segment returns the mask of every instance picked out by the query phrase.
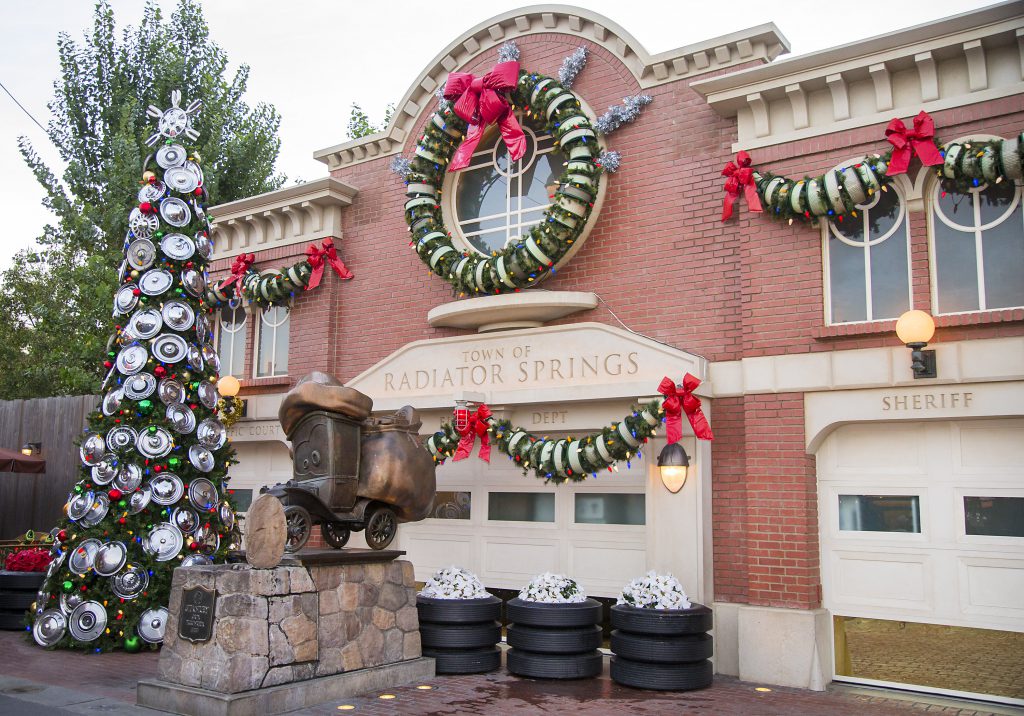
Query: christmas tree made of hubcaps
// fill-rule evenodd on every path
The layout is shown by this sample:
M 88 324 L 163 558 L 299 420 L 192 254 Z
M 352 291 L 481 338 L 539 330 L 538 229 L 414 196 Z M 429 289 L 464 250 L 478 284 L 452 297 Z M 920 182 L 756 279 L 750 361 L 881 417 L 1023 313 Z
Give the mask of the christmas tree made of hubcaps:
M 177 141 L 199 137 L 191 125 L 201 102 L 180 108 L 180 92 L 174 91 L 170 109 L 148 108 L 159 128 L 145 143 L 160 148 L 146 160 L 137 204 L 130 212 L 119 286 L 112 301 L 118 328 L 108 347 L 101 405 L 91 416 L 80 446 L 81 477 L 69 495 L 62 523 L 53 530 L 53 559 L 35 606 L 32 638 L 42 646 L 134 651 L 163 640 L 173 568 L 221 561 L 239 542 L 234 510 L 226 489 L 227 469 L 234 455 L 218 413 L 218 356 L 212 342 L 211 309 L 205 302 L 206 269 L 213 251 L 204 205 L 208 199 L 198 158 Z

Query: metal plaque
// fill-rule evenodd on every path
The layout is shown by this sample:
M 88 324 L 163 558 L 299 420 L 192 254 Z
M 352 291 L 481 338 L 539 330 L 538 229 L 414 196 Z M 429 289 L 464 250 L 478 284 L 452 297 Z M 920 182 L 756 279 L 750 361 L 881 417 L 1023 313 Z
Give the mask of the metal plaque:
M 194 643 L 208 641 L 212 636 L 215 609 L 216 591 L 197 586 L 190 588 L 183 589 L 178 620 L 179 627 L 178 632 L 179 637 Z

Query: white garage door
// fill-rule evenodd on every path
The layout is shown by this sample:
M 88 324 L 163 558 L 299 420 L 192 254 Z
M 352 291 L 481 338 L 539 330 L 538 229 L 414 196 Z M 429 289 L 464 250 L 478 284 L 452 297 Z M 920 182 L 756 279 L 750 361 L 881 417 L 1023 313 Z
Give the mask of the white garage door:
M 229 474 L 229 489 L 233 490 L 240 512 L 246 512 L 252 500 L 259 495 L 259 490 L 265 486 L 271 486 L 279 482 L 285 482 L 292 478 L 292 462 L 287 445 L 279 441 L 260 441 L 256 442 L 232 442 L 239 463 L 230 467 Z
M 605 472 L 583 482 L 555 486 L 534 477 L 532 472 L 524 476 L 504 454 L 493 450 L 490 466 L 474 456 L 461 462 L 449 461 L 437 470 L 438 492 L 432 517 L 418 523 L 401 525 L 397 547 L 407 551 L 421 582 L 439 569 L 456 563 L 478 574 L 487 587 L 518 590 L 535 575 L 549 570 L 573 576 L 590 595 L 617 596 L 623 584 L 646 569 L 646 457 L 632 461 L 632 468 L 613 473 Z
M 823 595 L 824 605 L 836 618 L 836 677 L 917 684 L 936 691 L 981 692 L 1013 700 L 1024 697 L 1024 528 L 1024 420 L 979 420 L 851 425 L 840 427 L 828 437 L 817 454 Z

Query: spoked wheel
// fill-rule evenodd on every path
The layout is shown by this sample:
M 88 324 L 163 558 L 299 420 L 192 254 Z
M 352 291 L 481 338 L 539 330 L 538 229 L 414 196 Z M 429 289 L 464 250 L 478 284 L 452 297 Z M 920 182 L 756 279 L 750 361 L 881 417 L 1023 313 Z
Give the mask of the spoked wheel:
M 325 542 L 331 547 L 335 549 L 340 549 L 345 546 L 350 536 L 350 530 L 344 528 L 338 523 L 325 522 L 321 524 L 321 532 Z
M 392 541 L 396 534 L 398 525 L 397 517 L 391 508 L 383 506 L 375 509 L 367 521 L 365 532 L 365 538 L 367 543 L 372 549 L 379 550 L 386 548 Z
M 285 507 L 286 533 L 285 551 L 291 553 L 299 551 L 306 543 L 311 533 L 312 527 L 312 520 L 310 514 L 305 508 L 295 505 Z

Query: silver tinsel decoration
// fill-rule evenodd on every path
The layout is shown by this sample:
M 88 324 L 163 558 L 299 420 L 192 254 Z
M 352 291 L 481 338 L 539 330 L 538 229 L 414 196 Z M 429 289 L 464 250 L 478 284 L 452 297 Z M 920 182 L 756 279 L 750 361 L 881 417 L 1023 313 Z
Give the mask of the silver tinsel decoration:
M 440 111 L 444 111 L 450 106 L 450 102 L 444 97 L 445 85 L 441 84 L 435 91 L 435 95 L 438 101 L 438 107 Z
M 614 173 L 619 169 L 621 161 L 621 154 L 617 151 L 603 150 L 596 161 L 605 173 Z
M 643 107 L 652 102 L 653 98 L 648 95 L 634 95 L 623 99 L 623 104 L 610 107 L 608 111 L 594 122 L 594 128 L 603 135 L 607 135 L 618 129 L 624 124 L 631 123 L 639 117 Z
M 498 51 L 498 62 L 519 61 L 520 57 L 520 51 L 515 41 L 510 40 L 501 45 Z
M 411 164 L 411 160 L 401 155 L 396 155 L 391 161 L 389 167 L 390 171 L 400 176 L 404 179 L 412 171 Z
M 584 45 L 575 50 L 572 54 L 564 59 L 558 73 L 560 84 L 565 88 L 570 88 L 577 76 L 585 67 L 587 60 L 588 50 Z

